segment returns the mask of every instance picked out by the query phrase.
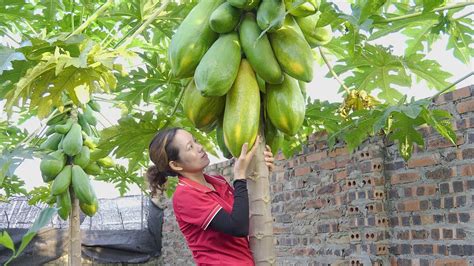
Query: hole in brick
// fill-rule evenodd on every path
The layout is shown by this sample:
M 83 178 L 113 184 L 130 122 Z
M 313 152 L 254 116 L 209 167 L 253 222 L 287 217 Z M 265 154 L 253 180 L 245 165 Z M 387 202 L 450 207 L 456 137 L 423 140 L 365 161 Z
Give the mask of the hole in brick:
M 354 239 L 355 238 L 354 234 L 351 234 L 351 238 Z
M 364 157 L 364 153 L 361 153 L 361 157 Z
M 327 203 L 330 203 L 330 200 L 328 198 Z
M 381 169 L 381 165 L 379 164 L 377 167 L 377 169 Z
M 356 234 L 356 238 L 358 239 L 360 237 L 359 234 Z
M 352 185 L 355 186 L 356 185 L 356 181 L 352 181 Z
M 355 263 L 355 261 L 353 260 L 351 260 L 351 264 L 354 265 Z
M 370 205 L 369 208 L 370 210 L 374 210 L 374 206 L 372 205 Z
M 365 155 L 368 156 L 369 156 L 369 152 L 366 152 Z
M 364 179 L 362 182 L 363 185 L 366 185 L 366 181 Z
M 371 184 L 371 180 L 369 178 L 368 183 L 369 184 Z
M 373 239 L 375 237 L 374 233 L 372 233 L 371 236 Z
M 367 238 L 371 237 L 370 236 L 367 232 L 366 237 Z
M 359 211 L 358 207 L 356 207 L 355 210 L 357 213 Z
M 352 207 L 349 209 L 351 213 L 352 211 L 353 213 L 353 208 Z
M 347 186 L 351 187 L 349 186 L 351 186 L 351 182 L 349 180 L 347 183 Z

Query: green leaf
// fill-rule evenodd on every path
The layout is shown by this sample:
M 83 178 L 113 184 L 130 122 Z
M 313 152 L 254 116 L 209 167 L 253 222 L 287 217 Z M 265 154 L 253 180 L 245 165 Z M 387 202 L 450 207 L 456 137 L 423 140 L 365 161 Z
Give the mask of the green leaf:
M 393 132 L 389 135 L 389 139 L 398 142 L 399 152 L 406 162 L 411 157 L 413 150 L 413 145 L 417 143 L 420 147 L 424 145 L 424 140 L 422 134 L 416 130 L 417 126 L 424 124 L 424 120 L 418 117 L 417 119 L 413 119 L 409 117 L 402 113 L 394 112 L 392 118 L 393 118 L 392 123 Z
M 423 111 L 422 116 L 427 123 L 429 125 L 436 129 L 438 133 L 455 145 L 456 143 L 457 137 L 452 125 L 451 122 L 452 117 L 450 113 L 444 110 L 433 110 L 431 111 L 424 107 Z
M 408 38 L 407 42 L 406 40 L 407 47 L 405 50 L 405 55 L 408 56 L 424 50 L 424 43 L 427 43 L 428 48 L 430 48 L 434 40 L 436 40 L 440 36 L 431 33 L 432 29 L 438 22 L 437 20 L 430 20 L 426 19 L 426 20 L 419 21 L 415 23 L 412 23 L 409 27 L 402 31 Z
M 386 0 L 361 0 L 359 4 L 361 8 L 359 20 L 359 22 L 363 22 L 368 18 L 373 15 L 378 14 L 378 12 L 381 8 L 386 2 Z
M 51 190 L 50 187 L 46 186 L 39 186 L 41 187 L 36 187 L 32 189 L 32 190 L 28 192 L 28 204 L 32 206 L 36 206 L 40 203 L 44 203 L 49 204 L 51 194 Z
M 445 4 L 446 0 L 423 0 L 423 13 L 427 13 L 438 7 L 439 7 Z
M 48 207 L 42 210 L 39 216 L 35 221 L 32 226 L 22 238 L 22 240 L 17 252 L 15 255 L 15 257 L 19 256 L 29 243 L 36 235 L 39 230 L 43 227 L 50 223 L 52 216 L 56 213 L 57 209 Z
M 450 83 L 446 80 L 453 75 L 443 70 L 440 64 L 433 60 L 425 59 L 423 55 L 419 54 L 413 54 L 404 58 L 403 61 L 406 66 L 416 77 L 418 82 L 421 80 L 425 80 L 429 88 L 441 90 L 447 87 Z
M 12 69 L 12 61 L 22 60 L 26 60 L 23 54 L 19 52 L 17 52 L 13 49 L 8 48 L 3 46 L 0 46 L 0 76 L 5 70 L 9 70 Z
M 474 50 L 472 47 L 474 31 L 473 26 L 473 20 L 467 17 L 462 18 L 458 19 L 454 19 L 453 16 L 454 12 L 449 10 L 448 14 L 449 20 L 449 26 L 448 30 L 450 35 L 448 41 L 447 50 L 453 49 L 453 53 L 455 57 L 461 61 L 466 64 L 470 63 L 472 57 L 474 57 Z
M 0 235 L 0 245 L 2 245 L 7 248 L 11 250 L 12 250 L 13 254 L 15 253 L 15 247 L 13 241 L 7 231 L 3 231 Z
M 139 170 L 141 166 L 137 164 L 137 165 L 130 167 L 127 169 L 123 166 L 117 165 L 113 168 L 108 169 L 104 169 L 103 173 L 96 177 L 96 181 L 104 181 L 110 183 L 115 184 L 115 188 L 119 190 L 120 196 L 124 196 L 130 189 L 130 186 L 134 184 L 136 185 L 144 191 L 146 190 L 145 186 L 145 182 L 143 177 L 136 174 L 135 172 Z

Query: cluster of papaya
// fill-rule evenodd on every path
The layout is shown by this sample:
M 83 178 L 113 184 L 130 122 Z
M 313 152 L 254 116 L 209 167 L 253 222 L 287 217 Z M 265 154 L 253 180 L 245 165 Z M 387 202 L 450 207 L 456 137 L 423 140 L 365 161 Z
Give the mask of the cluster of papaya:
M 102 171 L 101 167 L 112 167 L 114 164 L 110 157 L 98 158 L 97 139 L 94 135 L 93 129 L 97 122 L 94 111 L 100 111 L 100 106 L 95 102 L 91 101 L 83 107 L 83 113 L 69 111 L 60 113 L 50 119 L 47 123 L 48 127 L 46 133 L 48 137 L 39 147 L 49 153 L 41 160 L 40 167 L 42 177 L 44 182 L 51 184 L 51 197 L 55 198 L 58 210 L 58 214 L 63 220 L 67 220 L 72 207 L 71 197 L 69 188 L 72 187 L 75 195 L 79 200 L 81 210 L 88 216 L 92 216 L 97 212 L 98 206 L 98 201 L 88 175 L 98 175 Z
M 315 0 L 201 0 L 191 11 L 178 28 L 171 40 L 169 51 L 169 59 L 173 74 L 181 78 L 192 78 L 185 90 L 183 101 L 184 112 L 197 128 L 208 132 L 215 129 L 219 146 L 226 157 L 240 155 L 242 145 L 247 142 L 252 146 L 258 133 L 261 114 L 263 110 L 266 141 L 275 153 L 281 143 L 285 134 L 291 136 L 297 133 L 302 125 L 305 114 L 305 84 L 313 79 L 313 63 L 312 48 L 328 43 L 332 37 L 331 26 L 317 27 L 319 2 Z

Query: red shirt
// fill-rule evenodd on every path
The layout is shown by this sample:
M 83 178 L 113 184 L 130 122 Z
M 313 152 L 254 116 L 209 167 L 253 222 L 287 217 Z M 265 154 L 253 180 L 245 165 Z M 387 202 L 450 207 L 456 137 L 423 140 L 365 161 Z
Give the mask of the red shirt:
M 252 254 L 249 247 L 248 237 L 236 237 L 216 231 L 208 227 L 210 223 L 219 210 L 222 209 L 230 214 L 232 211 L 234 199 L 233 196 L 234 190 L 223 177 L 204 175 L 207 182 L 213 185 L 216 191 L 184 177 L 179 177 L 179 182 L 173 197 L 173 207 L 177 222 L 193 254 L 193 258 L 198 265 L 207 265 L 211 264 L 220 265 L 254 265 Z

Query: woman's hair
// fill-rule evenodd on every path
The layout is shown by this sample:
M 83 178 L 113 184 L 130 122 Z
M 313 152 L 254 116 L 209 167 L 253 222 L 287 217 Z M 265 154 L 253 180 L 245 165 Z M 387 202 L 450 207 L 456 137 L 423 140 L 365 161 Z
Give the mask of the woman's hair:
M 180 128 L 170 128 L 161 130 L 156 134 L 150 143 L 149 148 L 149 156 L 154 165 L 149 167 L 146 174 L 151 192 L 152 195 L 156 195 L 158 190 L 163 190 L 163 186 L 167 180 L 167 176 L 177 176 L 177 174 L 170 168 L 169 163 L 171 161 L 175 161 L 179 160 L 179 152 L 178 148 L 171 144 L 174 138 L 176 133 Z

